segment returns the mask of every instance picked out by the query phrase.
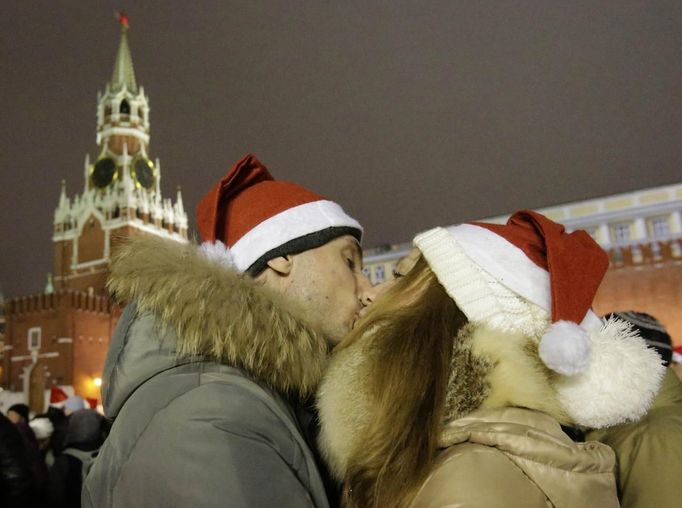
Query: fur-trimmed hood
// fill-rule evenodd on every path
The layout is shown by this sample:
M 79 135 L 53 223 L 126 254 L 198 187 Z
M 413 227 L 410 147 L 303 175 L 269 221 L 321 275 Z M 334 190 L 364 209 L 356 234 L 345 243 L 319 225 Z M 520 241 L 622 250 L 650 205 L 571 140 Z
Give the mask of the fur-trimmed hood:
M 533 343 L 521 334 L 506 333 L 482 326 L 469 324 L 462 329 L 455 342 L 447 393 L 444 425 L 468 414 L 481 407 L 515 406 L 539 409 L 563 421 L 567 418 L 549 381 L 552 374 L 533 353 Z M 386 354 L 375 346 L 371 334 L 333 355 L 318 392 L 318 405 L 321 423 L 319 446 L 337 478 L 342 478 L 355 451 L 362 449 L 362 438 L 372 420 L 377 394 L 370 393 L 368 387 L 373 386 L 374 360 Z M 384 393 L 380 396 L 394 396 L 398 405 L 400 395 Z M 406 380 L 411 376 L 405 372 Z
M 196 361 L 214 361 L 242 369 L 255 380 L 283 394 L 305 397 L 314 391 L 321 377 L 329 349 L 323 336 L 311 330 L 293 316 L 291 305 L 259 285 L 251 279 L 209 259 L 192 244 L 184 244 L 147 236 L 132 238 L 113 257 L 108 287 L 113 296 L 120 301 L 135 303 L 125 312 L 134 312 L 139 317 L 152 315 L 153 319 L 145 321 L 135 318 L 132 325 L 141 327 L 134 340 L 123 344 L 112 344 L 111 349 L 119 350 L 112 362 L 125 365 L 110 366 L 105 373 L 105 392 L 114 413 L 126 397 L 142 382 L 157 373 L 180 363 Z
M 563 376 L 547 368 L 538 356 L 537 338 L 470 323 L 463 328 L 455 339 L 449 380 L 446 392 L 443 427 L 477 410 L 510 407 L 527 408 L 549 415 L 559 422 L 569 424 L 582 424 L 586 421 L 594 422 L 596 426 L 613 425 L 622 421 L 638 419 L 646 412 L 658 388 L 663 370 L 655 353 L 647 349 L 641 339 L 631 332 L 627 324 L 620 321 L 608 321 L 591 334 L 593 353 L 591 364 L 585 374 L 577 377 Z M 355 453 L 362 453 L 363 439 L 373 419 L 378 397 L 395 397 L 395 404 L 401 404 L 400 393 L 372 393 L 368 387 L 375 386 L 376 367 L 387 352 L 377 347 L 371 333 L 334 354 L 318 390 L 318 407 L 322 426 L 318 444 L 337 479 L 343 478 Z M 439 446 L 446 447 L 452 443 L 444 432 Z M 410 372 L 405 372 L 405 382 L 409 384 Z

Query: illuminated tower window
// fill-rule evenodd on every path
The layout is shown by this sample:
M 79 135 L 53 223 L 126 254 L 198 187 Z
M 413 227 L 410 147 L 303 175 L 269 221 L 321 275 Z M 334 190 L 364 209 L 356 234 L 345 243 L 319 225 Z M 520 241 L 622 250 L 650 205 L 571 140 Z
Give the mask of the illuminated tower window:
M 28 330 L 28 351 L 39 350 L 41 347 L 41 327 L 33 327 Z
M 130 106 L 128 102 L 125 99 L 121 102 L 119 112 L 122 114 L 129 115 L 130 113 Z

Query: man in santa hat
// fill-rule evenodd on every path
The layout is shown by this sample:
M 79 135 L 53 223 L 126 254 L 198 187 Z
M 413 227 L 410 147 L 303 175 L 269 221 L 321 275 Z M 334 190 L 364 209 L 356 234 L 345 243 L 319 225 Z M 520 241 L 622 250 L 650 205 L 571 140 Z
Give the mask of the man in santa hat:
M 118 323 L 105 365 L 102 394 L 105 416 L 113 421 L 111 432 L 86 481 L 83 493 L 83 506 L 100 507 L 216 506 L 227 507 L 277 507 L 328 506 L 324 475 L 319 470 L 306 425 L 315 420 L 305 414 L 305 400 L 316 390 L 329 350 L 351 330 L 362 308 L 369 303 L 370 284 L 362 272 L 361 226 L 338 205 L 296 184 L 275 180 L 253 154 L 242 158 L 202 199 L 197 208 L 197 226 L 204 242 L 200 248 L 154 238 L 138 237 L 119 250 L 112 262 L 109 289 L 121 301 L 130 302 Z

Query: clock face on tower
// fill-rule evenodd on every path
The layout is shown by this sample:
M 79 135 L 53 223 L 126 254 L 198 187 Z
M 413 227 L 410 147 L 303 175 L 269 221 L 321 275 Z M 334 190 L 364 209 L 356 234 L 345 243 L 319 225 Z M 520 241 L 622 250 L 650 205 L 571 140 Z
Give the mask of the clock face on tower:
M 133 175 L 136 182 L 142 187 L 146 189 L 152 188 L 155 182 L 155 171 L 153 163 L 144 157 L 140 157 L 135 160 L 133 170 Z
M 116 164 L 112 158 L 107 157 L 99 160 L 95 163 L 92 173 L 92 180 L 95 186 L 101 189 L 107 187 L 112 182 L 116 172 Z

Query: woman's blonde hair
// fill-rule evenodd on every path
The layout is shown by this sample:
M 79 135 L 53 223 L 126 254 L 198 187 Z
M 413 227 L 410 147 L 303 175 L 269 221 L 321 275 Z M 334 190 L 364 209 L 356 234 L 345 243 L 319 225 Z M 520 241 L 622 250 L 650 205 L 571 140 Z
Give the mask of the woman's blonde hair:
M 454 341 L 459 331 L 467 322 L 466 317 L 447 294 L 424 259 L 420 257 L 411 271 L 395 283 L 369 311 L 365 319 L 338 348 L 342 349 L 365 337 L 371 336 L 373 354 L 369 358 L 373 384 L 368 387 L 375 403 L 371 424 L 351 459 L 344 480 L 344 507 L 401 507 L 409 504 L 428 471 L 436 452 L 439 435 L 442 430 L 444 407 Z

